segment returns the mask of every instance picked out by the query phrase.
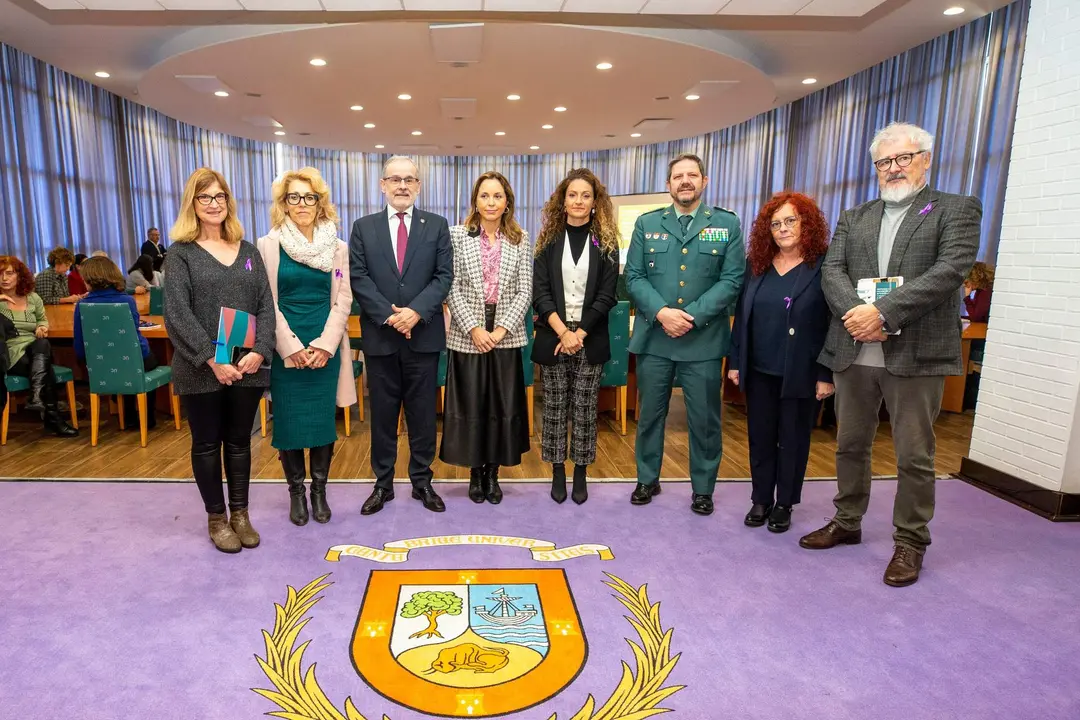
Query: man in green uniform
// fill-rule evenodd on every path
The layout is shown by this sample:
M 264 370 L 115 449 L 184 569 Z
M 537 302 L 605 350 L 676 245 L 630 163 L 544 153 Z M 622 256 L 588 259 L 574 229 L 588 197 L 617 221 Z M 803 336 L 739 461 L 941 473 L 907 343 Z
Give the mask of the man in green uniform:
M 743 283 L 745 252 L 739 220 L 732 211 L 703 205 L 700 198 L 708 182 L 700 157 L 683 153 L 669 163 L 668 188 L 675 204 L 644 214 L 636 222 L 624 270 L 628 291 L 636 305 L 636 317 L 629 350 L 637 355 L 639 402 L 636 448 L 638 483 L 630 499 L 634 505 L 647 504 L 660 490 L 659 478 L 664 450 L 664 432 L 673 383 L 676 373 L 684 392 L 689 430 L 690 472 L 693 490 L 692 511 L 705 516 L 713 512 L 712 495 L 722 454 L 721 400 L 722 364 L 730 342 L 729 308 L 733 306 Z

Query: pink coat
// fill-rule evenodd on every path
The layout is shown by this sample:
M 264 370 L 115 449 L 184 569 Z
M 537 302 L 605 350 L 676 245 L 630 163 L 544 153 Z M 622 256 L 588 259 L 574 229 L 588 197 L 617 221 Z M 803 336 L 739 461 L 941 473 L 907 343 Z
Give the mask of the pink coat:
M 311 345 L 341 358 L 336 396 L 337 407 L 348 407 L 357 403 L 356 386 L 352 368 L 349 339 L 347 329 L 352 303 L 349 268 L 349 253 L 347 244 L 340 240 L 334 254 L 334 268 L 331 283 L 331 309 L 322 333 Z M 276 322 L 276 350 L 287 366 L 293 365 L 287 358 L 304 348 L 303 343 L 297 339 L 277 305 L 278 295 L 278 276 L 280 243 L 275 231 L 257 240 L 257 247 L 263 259 L 275 303 Z

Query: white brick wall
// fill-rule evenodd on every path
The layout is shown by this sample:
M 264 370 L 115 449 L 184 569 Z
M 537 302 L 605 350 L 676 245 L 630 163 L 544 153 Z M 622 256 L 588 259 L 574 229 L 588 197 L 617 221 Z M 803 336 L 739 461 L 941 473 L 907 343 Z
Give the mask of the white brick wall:
M 1032 0 L 1000 243 L 997 257 L 995 285 L 976 417 L 969 456 L 973 459 L 1049 489 L 1080 493 L 1080 434 L 1078 386 L 1080 382 L 1080 42 L 1080 3 L 1075 0 Z

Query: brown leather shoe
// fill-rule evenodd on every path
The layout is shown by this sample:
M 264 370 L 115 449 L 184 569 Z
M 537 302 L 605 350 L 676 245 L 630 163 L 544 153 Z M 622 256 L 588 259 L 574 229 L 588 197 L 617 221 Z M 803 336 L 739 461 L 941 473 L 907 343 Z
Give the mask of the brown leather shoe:
M 208 517 L 209 536 L 218 550 L 227 553 L 239 553 L 242 547 L 240 539 L 230 525 L 224 513 L 218 514 L 210 513 Z
M 243 548 L 251 549 L 258 547 L 260 540 L 260 534 L 252 527 L 249 517 L 247 508 L 233 511 L 230 518 L 230 526 L 239 538 L 239 540 Z
M 885 584 L 895 587 L 902 587 L 911 585 L 918 581 L 924 556 L 911 547 L 896 544 L 893 556 L 885 571 L 884 578 Z
M 852 531 L 843 528 L 834 520 L 830 520 L 825 526 L 808 534 L 800 539 L 799 543 L 801 547 L 808 549 L 829 549 L 841 544 L 853 545 L 861 543 L 861 529 Z

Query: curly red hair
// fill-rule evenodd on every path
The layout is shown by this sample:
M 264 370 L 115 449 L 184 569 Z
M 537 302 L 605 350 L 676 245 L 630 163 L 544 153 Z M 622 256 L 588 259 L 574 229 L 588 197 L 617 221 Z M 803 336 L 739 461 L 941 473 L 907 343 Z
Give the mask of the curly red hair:
M 34 291 L 35 283 L 33 275 L 27 266 L 15 256 L 0 256 L 0 271 L 9 268 L 13 269 L 17 275 L 17 283 L 15 291 L 16 295 L 21 296 L 25 296 Z
M 829 228 L 824 215 L 813 199 L 803 194 L 795 192 L 781 192 L 773 196 L 762 208 L 754 221 L 750 234 L 747 256 L 753 275 L 759 276 L 767 271 L 779 249 L 773 239 L 771 229 L 772 216 L 784 205 L 790 203 L 795 209 L 800 221 L 800 246 L 804 262 L 813 267 L 827 251 L 829 239 Z

